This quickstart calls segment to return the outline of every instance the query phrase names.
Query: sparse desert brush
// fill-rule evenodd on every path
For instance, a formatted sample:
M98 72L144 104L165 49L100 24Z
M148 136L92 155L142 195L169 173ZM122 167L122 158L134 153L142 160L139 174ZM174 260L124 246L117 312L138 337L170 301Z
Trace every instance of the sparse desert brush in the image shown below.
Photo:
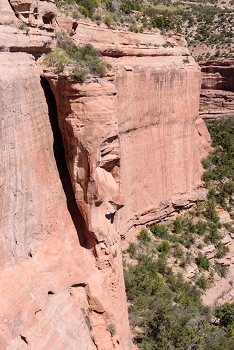
M65 52L61 48L57 47L56 49L45 56L44 62L47 67L54 67L57 72L59 73L63 72L63 71L65 67L68 63L69 62L69 58Z
M90 44L86 44L79 47L73 42L71 38L67 36L64 32L60 32L56 34L57 40L57 46L55 50L45 56L44 62L46 66L55 68L56 72L61 73L67 65L72 66L71 74L78 82L83 83L87 78L89 73L100 77L104 77L106 73L107 66L106 62L102 60L98 50L97 50Z

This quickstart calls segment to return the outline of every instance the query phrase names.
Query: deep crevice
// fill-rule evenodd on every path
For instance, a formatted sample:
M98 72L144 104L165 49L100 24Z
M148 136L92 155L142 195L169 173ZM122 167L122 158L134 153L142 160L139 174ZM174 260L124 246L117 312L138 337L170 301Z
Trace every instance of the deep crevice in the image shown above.
M21 339L28 345L28 341L27 341L26 337L25 337L22 335L20 335Z
M55 293L51 291L48 291L48 295L54 295Z
M41 85L44 91L44 93L48 107L48 112L52 130L54 139L53 150L56 163L59 175L62 185L67 201L67 207L78 235L80 245L88 249L92 249L97 242L89 231L87 227L83 217L76 203L75 196L73 189L69 172L67 166L63 144L62 134L61 133L58 122L56 101L54 95L52 91L49 83L45 77L41 77Z

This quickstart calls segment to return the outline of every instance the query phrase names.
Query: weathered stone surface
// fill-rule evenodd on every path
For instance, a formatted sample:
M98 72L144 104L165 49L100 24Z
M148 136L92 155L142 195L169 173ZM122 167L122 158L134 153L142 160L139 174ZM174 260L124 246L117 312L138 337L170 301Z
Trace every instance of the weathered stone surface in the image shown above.
M8 24L12 23L17 22L17 19L13 10L12 9L8 0L0 0L0 25L3 24Z
M47 79L49 80L57 102L58 108L58 119L63 136L67 160L77 204L84 218L88 231L93 233L93 241L88 240L84 245L91 246L97 241L102 241L107 234L111 241L116 239L114 234L112 222L116 211L124 205L123 198L120 186L119 169L120 156L118 130L116 111L116 88L110 81L102 80L86 84L78 84L73 80L66 76L58 78L57 76L46 74Z
M78 237L80 233L75 227L68 210L64 193L53 154L53 138L48 115L48 109L40 82L40 77L34 61L26 54L0 53L1 109L1 179L0 195L1 207L1 252L0 321L1 327L0 348L5 349L25 349L29 347L36 350L61 349L97 349L109 350L115 346L120 349L131 349L121 265L121 258L118 237L112 236L105 238L90 251L80 246ZM96 347L91 339L92 323L98 322L101 334L106 338L105 342L95 333ZM117 331L114 341L106 329L110 323L114 324ZM93 309L93 316L90 312L89 308ZM100 318L101 322L95 321Z
M27 0L12 0L11 2L6 0L0 0L0 52L26 52L37 57L52 50L56 44L54 30L57 11L56 7L53 1Z
M108 135L105 121L98 125L96 119L108 107L108 113L112 114L111 120L114 140L120 139L121 163L121 179L126 205L115 215L116 208L109 210L107 204L103 214L117 218L118 231L124 236L126 231L137 225L146 224L168 216L173 212L190 206L199 198L204 199L206 194L200 180L202 169L200 161L210 150L210 138L203 121L197 117L197 112L200 77L200 71L191 57L186 65L182 55L188 54L185 47L178 47L175 41L174 47L162 48L165 40L159 33L142 35L138 35L117 30L109 30L104 26L100 28L87 21L79 21L74 38L78 44L90 42L102 52L114 68L115 73L110 75L108 98L105 96L106 84L102 81L74 88L68 79L61 78L52 85L64 121L60 125L63 130L65 146L68 153L69 167L78 204L89 228L93 232L92 226L96 223L96 239L99 225L104 226L95 217L97 203L104 201L99 193L102 186L105 190L101 192L110 192L119 198L119 193L115 190L106 190L109 186L113 187L115 183L119 183L119 177L110 176L110 170L103 172L100 159L96 156L97 147L102 148L100 135L97 143L89 141L94 127L102 135ZM78 174L76 156L81 152L83 180ZM64 97L71 101L68 106L63 107L60 101L64 101ZM162 55L165 49L166 57L151 57L155 55ZM106 186L101 185L105 176ZM97 100L95 88L99 91ZM98 195L92 196L98 190ZM108 103L112 99L112 106ZM78 141L73 141L74 136Z
M118 118L120 137L121 161L121 178L125 200L125 206L119 212L119 222L122 227L121 231L131 228L138 224L149 224L157 218L163 218L168 216L174 211L178 211L189 206L198 198L205 198L205 193L200 180L202 168L199 160L207 154L200 142L200 137L196 128L198 98L200 77L199 70L191 58L191 65L184 65L182 56L176 57L161 57L156 59L144 57L140 59L116 59L109 62L118 66L115 83L118 91L117 97L118 105ZM132 66L132 71L126 71L123 67L127 64Z
M232 221L230 217L230 216L229 212L228 212L222 208L220 207L216 207L216 211L220 219L220 222L223 223L228 223Z
M54 1L28 0L9 0L10 3L15 13L20 20L31 25L41 25L50 27L51 25L55 24L55 20L57 15L57 9L55 5Z
M19 24L15 25L0 25L0 52L26 52L36 57L36 58L40 56L44 53L50 52L56 45L55 36L53 32L47 31L39 28L35 28L31 27L27 29L27 25L24 29L19 29ZM29 30L29 32L26 31Z
M183 277L190 279L197 275L199 273L198 266L194 263L192 263L186 267L185 270L185 276Z
M97 26L91 27L88 21L81 21L73 34L77 43L91 42L102 51L113 68L104 79L92 78L84 84L78 84L65 73L56 76L49 70L45 70L41 88L39 72L34 60L28 55L20 53L0 53L1 111L2 172L0 178L1 226L0 248L1 252L0 321L2 334L0 347L12 350L30 348L35 350L66 349L130 350L132 346L129 329L121 259L120 239L131 234L134 227L153 222L189 207L198 199L205 198L206 193L200 180L202 169L199 160L208 153L210 140L203 122L198 116L198 106L200 79L200 69L190 56L188 64L184 62L184 56L188 56L187 47L178 45L182 38L164 38L159 33L140 35L102 28L97 33ZM39 50L37 56L46 50L43 40L38 44L39 36L35 35L35 45L30 44L32 32L21 34L11 26L3 26L2 51ZM53 156L53 149L57 155L49 121L56 112L56 107L51 101L55 96L58 122L62 133L67 165L71 176L66 176L60 168L61 159ZM114 324L117 332L113 338L107 330L108 324ZM43 33L50 33L50 24L43 22ZM23 10L19 10L20 2L15 1L14 6L23 17ZM36 3L29 1L30 11L35 9ZM34 25L30 14L28 24ZM67 185L71 181L71 190L67 191ZM164 47L167 40L170 47ZM53 92L49 90L48 80Z
M181 55L188 56L189 52L186 46L186 42L182 41L180 36L178 36L167 38L162 36L159 31L152 33L138 34L127 31L129 30L109 29L104 24L100 26L96 25L90 21L86 20L80 20L73 39L79 44L83 44L88 42L93 44L105 56L117 57L128 56L139 56L137 57L148 56L154 57L161 56L177 56ZM164 47L167 43L170 47Z
M86 84L78 84L67 76L59 77L47 73L46 76L50 83L56 99L58 108L58 119L63 136L67 162L75 195L77 205L84 219L85 225L82 244L87 248L94 248L97 267L105 273L106 286L110 291L111 300L115 300L116 310L118 317L114 324L121 322L122 332L128 332L128 327L126 315L126 308L122 275L122 265L120 247L120 238L116 231L114 219L117 210L123 206L123 196L121 192L119 173L119 163L120 159L118 131L116 116L116 88L112 83L104 80L96 81ZM94 320L98 327L94 331L96 342L101 350L108 349L106 342L103 332L107 332L105 327L99 333L98 329L103 325L105 318L95 315ZM95 309L95 301L91 306ZM95 311L100 312L100 308Z
M200 100L200 116L208 122L215 120L215 119L229 117L234 115L234 59L220 59L222 60L202 62L200 64L202 72L202 88Z

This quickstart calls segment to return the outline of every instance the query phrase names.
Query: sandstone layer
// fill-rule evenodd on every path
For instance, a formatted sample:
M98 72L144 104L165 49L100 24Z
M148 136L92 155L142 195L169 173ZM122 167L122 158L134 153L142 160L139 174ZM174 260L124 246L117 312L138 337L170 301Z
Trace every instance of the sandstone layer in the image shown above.
M199 160L208 153L210 139L204 123L198 116L198 104L200 88L200 69L191 57L181 37L162 37L159 33L138 35L94 25L87 21L76 23L58 19L59 27L70 26L74 40L78 44L90 42L99 49L113 68L105 78L92 77L83 84L79 84L69 76L68 71L58 75L49 69L40 70L31 53L37 58L44 52L50 51L54 44L55 9L53 2L34 1L24 2L11 0L12 9L2 0L6 11L1 23L0 81L2 170L0 180L1 219L0 223L1 231L0 348L9 350L26 349L42 350L87 349L109 350L113 349L130 350L132 346L127 316L127 308L124 288L120 239L130 238L135 227L162 219L190 206L198 199L204 198L206 194L200 180L202 169ZM29 27L29 31L22 29L11 23L10 12ZM116 335L110 333L115 327Z
M234 115L234 59L219 59L221 60L213 61L201 62L200 64L202 72L202 79L200 103L200 116L208 122L212 121L219 118L226 118Z
M70 179L64 173L63 169L58 172L56 161L61 165L61 159L54 159L53 147L57 147L53 138L46 101L40 82L40 75L33 59L26 54L0 53L1 107L1 195L1 273L0 300L1 304L0 319L1 328L0 349L75 349L99 349L108 350L114 347L121 349L131 349L123 282L119 238L113 234L107 238L100 239L92 250L81 247L79 236L81 228L77 226L71 216L80 214L72 207L69 212L68 207L71 202L70 195L65 188ZM111 337L110 332L106 330L109 324L114 324L117 332L116 337Z
M14 1L0 0L0 23L1 27L0 36L0 52L26 52L32 54L37 58L43 54L48 52L56 46L54 30L56 14L57 10L55 4L51 2L36 0L38 1Z
M86 21L80 21L73 37L77 44L90 42L102 52L106 60L114 68L107 75L108 83L102 79L97 79L91 83L77 84L67 77L55 78L47 76L54 92L59 109L59 117L69 161L69 168L78 205L89 223L92 232L99 232L98 224L103 228L102 218L94 213L100 212L104 192L107 196L108 204L103 212L110 218L122 238L129 236L129 231L138 225L145 225L166 218L176 212L189 207L199 198L205 198L206 193L200 180L203 170L199 161L210 149L210 138L203 121L198 116L198 110L200 86L200 70L192 58L186 59L188 52L186 46L179 46L180 39L163 37L158 33L139 36L115 29L111 30L104 26L98 31L98 26ZM104 153L107 157L108 164L103 163L102 154L103 144L106 144ZM79 152L83 171L77 169ZM70 101L65 109L62 105L63 100ZM123 192L125 204L123 207L122 194ZM83 177L79 176L79 170Z

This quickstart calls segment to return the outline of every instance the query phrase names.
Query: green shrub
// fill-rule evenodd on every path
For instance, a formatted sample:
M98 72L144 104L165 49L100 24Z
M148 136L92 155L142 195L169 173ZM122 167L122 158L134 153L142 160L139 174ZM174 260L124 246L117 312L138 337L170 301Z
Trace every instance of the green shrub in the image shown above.
M94 0L76 0L77 4L81 5L81 6L87 10L88 14L88 15L91 19L97 7L97 2Z
M88 43L79 48L77 56L80 59L86 61L88 61L92 59L97 59L100 55L98 50L93 47L94 46Z
M196 283L198 287L205 291L206 290L209 288L209 282L206 277L202 274L198 279Z
M76 81L80 83L84 83L87 79L88 78L87 71L82 69L80 69L77 67L72 70L72 76Z
M94 59L87 62L87 66L93 74L98 76L99 77L103 78L105 76L106 72L106 66L105 62L99 59Z
M191 222L190 219L187 223L187 226L188 230L187 228L188 233L195 233L196 231L196 225Z
M213 197L206 202L204 216L209 220L215 223L218 223L219 221L219 217L215 209L215 205L216 203L214 197Z
M133 32L138 33L138 29L136 25L135 24L131 24L129 27L129 31Z
M224 265L215 264L214 269L215 267L216 272L221 276L219 277L225 278L227 275L228 271L228 267Z
M74 43L71 38L67 36L67 35L64 31L56 32L57 46L64 51L64 54L67 54L70 59L75 59L76 56L79 50L79 49Z
M200 269L209 270L210 264L210 263L207 258L200 253L199 252L197 259L196 257L196 262L199 268Z
M26 33L27 36L28 34L30 30L30 29L26 23L22 23L19 25L19 29L24 30Z
M156 271L159 273L163 276L171 275L172 273L172 268L170 267L168 267L167 262L164 256L162 257L161 257L156 261L155 266Z
M230 250L228 246L226 246L220 242L219 242L217 246L217 252L215 256L215 257L219 259L224 257Z
M57 72L62 72L65 66L69 64L69 63L76 67L72 69L72 77L82 84L88 77L88 72L98 76L102 78L105 76L106 72L107 65L100 57L99 51L94 48L91 44L86 44L80 47L76 46L70 37L69 38L64 31L56 33L58 47L54 51L47 55L44 61L47 66L51 66L56 68Z
M116 329L114 324L109 324L107 328L107 331L109 331L112 337L116 334Z
M138 240L144 243L147 243L151 241L151 239L149 235L147 230L146 229L142 229L137 237Z
M104 22L109 28L113 23L113 18L109 16L107 16L106 18L105 16Z
M45 62L46 66L50 67L54 67L58 73L61 73L64 69L64 67L68 64L69 60L68 56L66 54L62 49L58 48L55 49L55 50L50 53L46 55L44 62Z
M169 253L170 249L170 245L168 241L162 241L164 242L160 242L162 243L158 245L157 250L162 253L161 256L161 257Z
M131 258L135 258L136 257L137 249L138 248L137 244L136 244L132 242L131 242L128 249L128 252Z
M196 224L196 233L201 236L205 234L207 227L207 226L206 222L199 220Z
M181 233L183 228L182 221L180 217L177 217L175 221L174 222L174 231L176 234Z
M179 244L177 244L179 243L175 244L173 251L173 256L176 258L183 258L184 254L183 250Z
M216 244L220 241L221 237L221 236L218 231L218 226L212 223L210 223L209 228L209 233L205 236L204 241L206 243L211 243Z
M80 5L79 8L80 13L86 18L89 17L89 12L85 7Z
M169 232L168 234L168 230L166 226L162 224L155 224L150 226L150 231L156 236L162 238L168 238Z
M140 2L137 0L122 0L120 6L120 10L126 14L129 14L132 10L141 11L142 9Z
M233 327L234 325L234 303L225 303L225 304L218 306L215 310L215 315L220 321L220 325L225 327L229 326L229 325Z

